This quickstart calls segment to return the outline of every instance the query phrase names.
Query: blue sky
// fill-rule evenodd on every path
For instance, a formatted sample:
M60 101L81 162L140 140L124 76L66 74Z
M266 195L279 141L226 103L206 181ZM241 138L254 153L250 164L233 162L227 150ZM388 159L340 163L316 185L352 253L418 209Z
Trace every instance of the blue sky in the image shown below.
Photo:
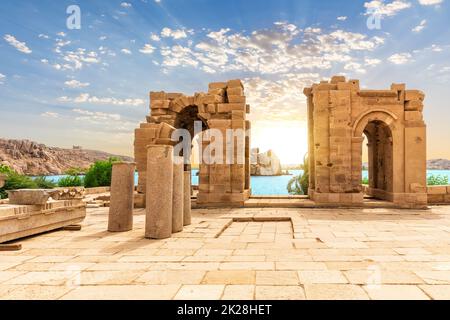
M106 1L2 0L0 4L0 138L26 138L54 146L69 147L75 145L124 154L132 154L133 131L148 113L148 92L162 90L189 94L206 90L209 82L238 78L244 79L249 102L252 106L253 144L263 149L272 148L280 153L283 162L299 162L306 149L306 113L303 87L336 74L359 79L366 88L388 88L391 83L406 83L408 88L422 90L427 94L425 115L428 126L428 158L450 157L450 105L450 25L450 6L447 0L304 1L232 0L225 1L201 0L148 0ZM69 30L66 26L66 7L76 4L81 8L81 30ZM366 22L374 11L380 19L380 28L369 29ZM281 147L295 141L295 146Z

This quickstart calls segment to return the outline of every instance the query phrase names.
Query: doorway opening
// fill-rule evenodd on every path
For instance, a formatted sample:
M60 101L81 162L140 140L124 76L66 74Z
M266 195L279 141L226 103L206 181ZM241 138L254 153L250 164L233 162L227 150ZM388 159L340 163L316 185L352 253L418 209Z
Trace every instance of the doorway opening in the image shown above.
M367 146L366 152L367 160L367 179L365 179L365 173L363 169L363 189L367 195L380 200L393 201L393 141L391 129L382 121L375 120L368 123L364 130L365 141ZM363 153L363 160L364 158L364 151ZM365 181L367 185L364 184Z

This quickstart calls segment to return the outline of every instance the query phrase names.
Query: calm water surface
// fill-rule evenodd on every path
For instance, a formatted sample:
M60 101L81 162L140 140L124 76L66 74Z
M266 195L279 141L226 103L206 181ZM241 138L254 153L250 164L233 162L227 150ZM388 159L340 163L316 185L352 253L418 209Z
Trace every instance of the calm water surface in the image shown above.
M301 170L288 170L291 175L287 176L263 177L257 177L255 176L251 177L251 186L253 195L288 195L287 189L286 187L289 181L293 176L298 175L304 172ZM428 175L437 175L446 176L450 178L450 170L428 170ZM198 185L198 178L197 174L198 170L192 170L192 185ZM48 179L57 182L65 175L59 175L57 176L49 176ZM366 178L368 177L368 171L363 171L363 177ZM135 180L137 185L137 180L138 176L136 172Z

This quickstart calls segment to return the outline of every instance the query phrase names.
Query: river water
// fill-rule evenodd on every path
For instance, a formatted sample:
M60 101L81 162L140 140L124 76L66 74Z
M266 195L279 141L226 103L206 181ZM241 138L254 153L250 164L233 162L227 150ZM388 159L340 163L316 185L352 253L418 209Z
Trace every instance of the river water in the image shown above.
M268 177L256 176L251 177L251 186L253 195L288 195L287 189L286 187L289 181L293 176L298 175L304 172L301 170L288 170L291 175L281 176L272 176ZM450 178L450 170L428 170L428 175L437 175L446 176ZM198 185L198 178L197 174L198 170L192 170L192 185ZM65 175L59 175L57 176L49 176L48 179L57 182ZM363 170L363 177L366 178L368 177L368 172ZM135 180L137 185L137 172Z

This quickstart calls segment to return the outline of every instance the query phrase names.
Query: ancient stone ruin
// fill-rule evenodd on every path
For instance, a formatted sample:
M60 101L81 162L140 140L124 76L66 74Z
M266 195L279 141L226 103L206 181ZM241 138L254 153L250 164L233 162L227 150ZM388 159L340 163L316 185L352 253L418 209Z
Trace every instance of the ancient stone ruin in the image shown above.
M169 146L175 143L170 139L175 129L185 129L189 131L191 139L195 139L195 123L200 124L200 134L203 135L202 150L207 149L208 145L213 142L211 131L216 130L226 136L228 128L234 130L240 129L248 134L233 137L235 145L244 148L246 152L238 153L238 148L234 148L232 164L222 163L211 163L205 157L219 156L217 154L201 155L202 159L199 172L199 191L197 199L197 204L208 205L234 205L241 206L250 197L250 135L250 121L246 120L246 114L250 112L250 107L246 103L243 84L240 80L232 80L227 82L213 83L209 84L208 93L196 93L190 97L180 93L150 92L150 103L151 113L135 132L135 159L139 173L138 192L145 195L147 176L150 170L147 166L147 145L162 145ZM185 175L190 174L190 159L185 159ZM225 140L222 149L222 158L226 158L227 145ZM185 153L174 156L189 157ZM243 158L236 160L238 156Z
M347 80L341 76L335 76L329 81L323 81L303 90L308 100L309 159L310 177L309 194L316 204L362 204L364 192L376 198L386 200L405 207L423 207L427 205L426 182L426 127L422 115L424 94L417 90L406 90L405 84L393 84L389 90L361 90L358 80ZM363 134L368 140L369 174L369 186L364 190L361 184L362 176L362 162Z
M86 204L74 194L72 198L65 200L48 200L53 195L60 194L59 190L54 191L42 190L15 190L13 191L8 191L9 197L9 203L0 206L0 243L1 243L49 231L76 224L84 220L86 213ZM63 190L61 193L67 195Z

